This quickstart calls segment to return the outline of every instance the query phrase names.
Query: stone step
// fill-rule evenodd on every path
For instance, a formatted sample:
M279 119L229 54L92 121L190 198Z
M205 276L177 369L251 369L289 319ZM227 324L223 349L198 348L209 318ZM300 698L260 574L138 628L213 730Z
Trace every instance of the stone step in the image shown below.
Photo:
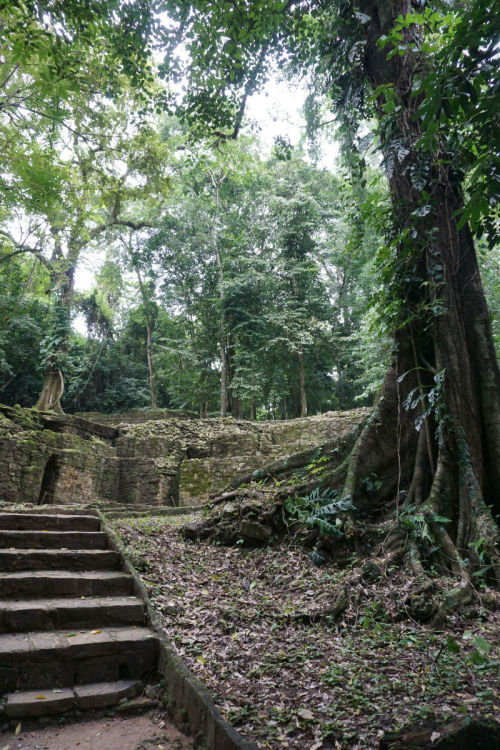
M7 718L18 718L37 717L55 714L59 714L76 709L80 710L99 709L114 705L123 699L134 697L142 691L142 682L135 680L106 682L77 686L73 688L42 690L10 693L5 696L6 700L4 709L4 713Z
M93 515L55 515L39 513L10 513L0 512L0 530L48 530L71 531L100 531L100 522L98 517Z
M157 637L146 627L123 627L79 631L75 633L66 630L50 632L33 632L18 634L0 635L0 694L20 690L65 688L97 682L144 679L154 674L159 646Z
M13 599L72 596L77 597L114 596L124 596L133 594L133 579L128 575L119 571L68 571L38 570L36 571L19 571L11 573L6 573L0 576L0 598L7 599Z
M144 624L145 612L143 601L135 597L114 597L94 597L75 599L38 599L17 601L7 600L0 600L0 633L10 633L41 630L56 630L66 628L96 628L121 625Z
M32 503L24 503L18 506L10 504L3 503L1 512L10 512L24 514L28 515L33 514L37 515L41 514L46 515L93 515L97 517L95 511L96 503L64 505L54 504L44 504L40 505Z
M175 516L195 513L201 511L201 505L195 506L146 506L140 509L124 506L120 509L116 508L101 508L103 514L109 518L136 518L158 516Z
M0 571L54 570L80 571L105 570L111 570L120 566L120 558L117 552L109 550L94 550L90 551L80 550L63 550L55 549L33 550L28 549L18 550L8 550L0 549Z
M13 548L22 549L41 549L48 548L52 549L57 548L82 550L87 549L105 549L107 546L107 538L105 532L67 531L30 531L9 530L5 531L0 531L0 549L7 549Z

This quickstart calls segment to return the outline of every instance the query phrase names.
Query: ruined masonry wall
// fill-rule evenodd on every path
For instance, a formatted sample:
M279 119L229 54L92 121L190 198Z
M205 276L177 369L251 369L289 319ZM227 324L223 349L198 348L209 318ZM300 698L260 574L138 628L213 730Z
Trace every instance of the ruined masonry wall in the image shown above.
M95 501L120 502L140 507L148 505L190 505L202 502L212 493L220 490L232 480L274 460L341 436L357 424L366 411L334 412L309 418L277 422L251 422L228 419L199 419L187 414L173 416L160 410L153 412L134 412L130 422L117 423L117 418L125 415L108 415L106 425L99 415L92 415L93 421L75 416L40 414L31 410L0 406L0 502L54 502L60 504Z
M65 422L68 418L53 418L34 415L30 410L2 408L0 412L0 501L38 503L43 484L45 502L52 501L62 504L93 501L97 497L116 500L119 478L119 462L110 441L103 436L87 430L81 430Z

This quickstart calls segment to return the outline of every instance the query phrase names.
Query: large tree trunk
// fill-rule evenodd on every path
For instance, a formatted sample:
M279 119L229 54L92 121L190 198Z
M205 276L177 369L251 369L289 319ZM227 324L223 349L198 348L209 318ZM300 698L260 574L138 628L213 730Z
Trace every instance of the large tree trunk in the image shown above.
M218 273L220 311L219 326L219 351L221 362L220 393L220 415L223 419L227 416L228 400L228 358L226 344L226 336L225 332L226 324L225 317L224 272L219 248L218 239L219 197L221 184L226 178L225 174L217 176L212 171L211 176L214 192L214 213L212 227L212 242Z
M455 599L464 601L472 591L462 560L480 563L473 546L483 539L481 561L489 563L495 579L500 584L500 568L497 548L498 529L487 506L500 511L500 375L495 355L488 311L479 275L473 239L467 226L459 230L456 223L464 204L460 185L454 182L437 153L428 161L425 194L411 182L411 167L426 157L414 148L420 134L418 120L413 115L418 103L411 95L415 59L396 55L389 62L377 44L382 34L387 34L396 17L412 10L409 2L384 3L380 0L367 0L362 7L369 17L365 67L374 89L383 85L392 85L402 106L400 118L387 128L379 101L384 151L393 164L389 179L394 215L395 231L412 239L401 242L394 264L395 288L400 297L401 311L396 340L397 357L388 374L374 415L363 431L352 453L344 490L359 508L368 507L374 500L366 490L366 478L376 476L380 485L377 502L390 500L408 509L415 508L424 516L438 551L433 558L463 581ZM401 159L391 150L393 140L403 145L406 155ZM421 570L418 546L412 543L416 569ZM451 519L446 526L434 520L437 516ZM428 203L428 214L419 210Z
M39 399L34 409L41 411L49 411L57 413L64 413L60 402L64 392L64 385L63 370L67 352L71 321L71 312L73 303L75 266L71 264L66 270L53 274L54 300L49 328L48 332L43 343L46 351L45 360L45 375Z
M53 412L62 414L63 410L61 406L60 401L64 392L64 384L62 372L59 370L57 371L47 371L45 377L40 396L35 407L36 410L41 411Z
M136 266L135 268L145 312L146 324L146 351L150 389L151 399L151 408L157 409L157 395L154 362L152 347L152 321L149 312L149 307L150 301L140 273L140 269Z

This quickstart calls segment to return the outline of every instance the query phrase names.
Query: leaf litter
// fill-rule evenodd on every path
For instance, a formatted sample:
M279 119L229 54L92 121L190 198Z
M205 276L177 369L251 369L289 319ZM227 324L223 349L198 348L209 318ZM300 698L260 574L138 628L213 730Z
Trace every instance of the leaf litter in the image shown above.
M186 541L179 533L179 527L193 520L193 516L115 520L114 524L129 552L145 562L143 579L164 631L189 668L205 683L223 717L245 736L262 748L288 748L298 750L362 750L377 747L384 733L424 722L477 717L499 720L498 669L500 664L498 608L478 606L451 618L444 631L432 632L401 614L415 585L401 568L389 568L376 581L366 581L361 572L365 562L354 555L350 563L340 568L333 563L319 568L312 564L308 552L288 539L275 545L252 549ZM338 618L331 614L340 591L347 591L349 605Z

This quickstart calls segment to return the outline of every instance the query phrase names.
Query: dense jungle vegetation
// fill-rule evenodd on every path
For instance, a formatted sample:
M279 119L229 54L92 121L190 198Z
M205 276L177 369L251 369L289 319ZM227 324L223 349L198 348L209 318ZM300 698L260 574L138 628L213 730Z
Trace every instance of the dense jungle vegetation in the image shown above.
M2 400L54 411L113 410L149 405L252 418L289 418L376 400L373 415L343 449L340 463L322 477L359 513L392 508L397 529L401 510L420 516L425 533L413 536L404 550L415 574L425 578L430 559L452 574L458 585L449 591L435 617L476 597L475 573L500 583L496 514L500 509L500 379L497 356L498 322L498 9L486 0L418 3L401 0L249 0L182 2L13 1L1 6L0 39L3 68L0 89L1 384ZM308 136L295 147L280 137L269 154L244 117L249 99L277 71L307 87ZM342 161L328 169L318 166L318 134L331 126L341 146ZM95 268L93 288L82 293L75 288L75 273L84 259ZM85 336L71 326L77 316L87 324ZM344 532L354 533L351 512Z

